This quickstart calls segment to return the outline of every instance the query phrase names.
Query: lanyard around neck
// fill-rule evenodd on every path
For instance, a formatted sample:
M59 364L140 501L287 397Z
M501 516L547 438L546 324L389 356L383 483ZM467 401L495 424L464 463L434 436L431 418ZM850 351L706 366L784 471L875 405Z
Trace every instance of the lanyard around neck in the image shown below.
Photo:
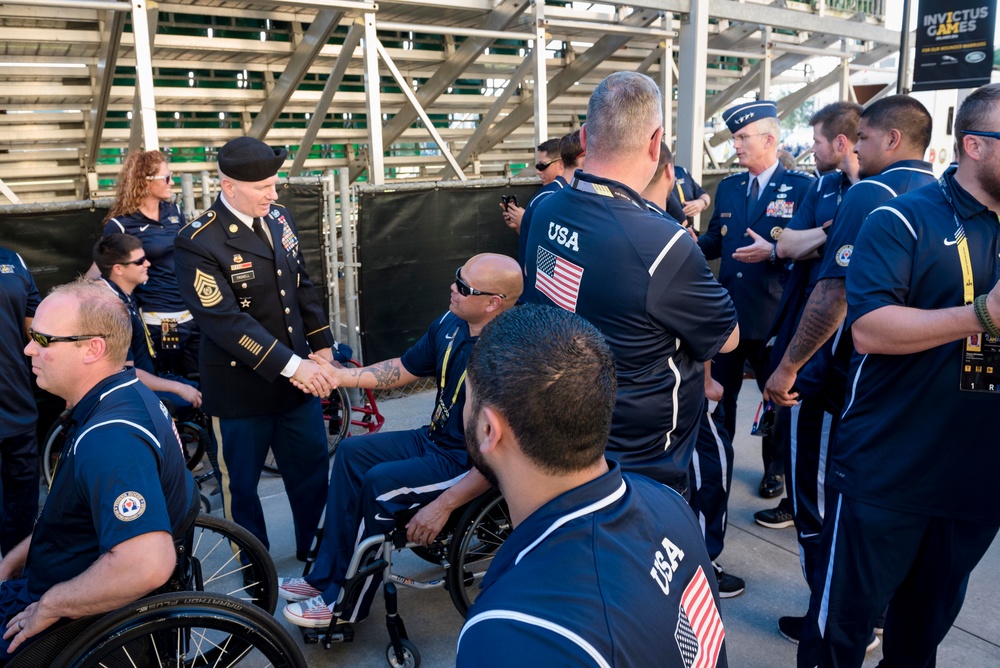
M439 385L441 393L443 394L446 386L446 378L448 363L455 339L460 329L460 324L454 331L444 355L442 361ZM466 377L467 370L464 369L456 385L453 397L451 401L452 406L456 403L457 399Z
M963 226L957 215L957 210L953 201L951 190L943 176L938 179L938 184L945 198L953 210L953 216L956 227L955 238L957 251L959 256L963 277L963 297L965 305L972 305L975 298L972 266L967 237Z

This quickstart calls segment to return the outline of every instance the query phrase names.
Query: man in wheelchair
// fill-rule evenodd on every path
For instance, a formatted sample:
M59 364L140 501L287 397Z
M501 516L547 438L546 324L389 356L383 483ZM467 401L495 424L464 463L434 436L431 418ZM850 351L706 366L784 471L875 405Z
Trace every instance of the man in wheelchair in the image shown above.
M38 306L26 351L40 387L66 400L72 409L64 447L49 493L32 535L7 554L0 563L0 614L6 629L0 644L0 663L5 663L14 651L62 618L78 618L114 610L135 600L167 582L177 562L172 534L181 527L191 508L195 483L186 469L177 433L161 401L137 380L135 370L123 368L131 334L127 307L104 286L83 279L54 289Z
M100 238L93 247L92 257L100 272L100 282L119 297L129 310L132 332L126 365L134 366L138 379L170 407L174 408L178 419L183 420L201 405L202 397L195 382L171 374L159 375L156 370L154 346L133 294L134 290L147 281L150 263L143 250L141 240L129 234L111 234Z
M451 288L449 311L433 322L420 340L401 357L360 368L336 368L313 355L331 385L364 388L396 388L426 376L435 376L438 393L430 425L413 431L383 432L344 440L339 447L331 473L323 536L313 568L304 578L280 578L279 595L290 602L283 611L287 621L305 628L328 628L355 548L365 538L392 530L396 513L434 501L459 486L470 467L464 443L462 414L465 398L465 367L482 327L515 304L522 290L522 272L513 258L485 253L473 257L457 270ZM423 509L408 525L410 538L427 545L443 525L450 509L445 498ZM339 621L356 622L365 618L378 588L372 574L361 588L362 594Z

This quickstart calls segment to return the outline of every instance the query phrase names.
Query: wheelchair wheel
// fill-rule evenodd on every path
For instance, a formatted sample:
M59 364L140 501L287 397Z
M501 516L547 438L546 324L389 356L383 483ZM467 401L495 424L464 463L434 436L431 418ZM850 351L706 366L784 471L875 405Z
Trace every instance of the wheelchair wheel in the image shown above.
M199 565L201 579L197 584L199 591L217 592L256 606L271 614L275 611L278 599L276 570L268 552L256 537L242 527L226 519L201 513L195 520L191 556Z
M456 609L464 618L477 593L479 582L487 570L496 552L513 529L513 525L506 502L498 491L493 491L479 498L469 506L458 523L449 548L449 568L446 574L447 587Z
M52 481L56 466L60 457L64 442L63 430L64 426L61 421L56 421L50 428L45 438L44 445L42 449L42 470L47 486L51 486Z
M323 410L324 424L326 429L328 445L328 456L332 459L339 443L348 435L351 425L351 402L346 388L341 387L334 390L327 399L323 401ZM280 475L273 453L269 451L264 464L264 471L274 475Z
M399 661L391 642L387 645L386 654L386 658L389 666L393 668L419 668L420 664L420 655L415 645L410 641L406 639L401 639L403 660Z
M207 430L196 424L191 422L178 422L176 425L186 463L188 470L194 471L200 463L206 451L210 437Z
M146 598L100 618L72 641L52 664L56 668L72 668L170 666L181 668L208 666L240 666L244 668L306 668L306 663L295 643L273 617L256 607L229 597L193 592L183 592Z

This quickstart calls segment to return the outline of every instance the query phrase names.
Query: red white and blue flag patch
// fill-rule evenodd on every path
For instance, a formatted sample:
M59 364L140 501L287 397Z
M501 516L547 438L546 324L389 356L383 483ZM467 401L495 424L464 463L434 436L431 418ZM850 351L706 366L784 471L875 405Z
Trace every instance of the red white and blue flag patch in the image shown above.
M682 594L678 612L678 620L675 637L685 668L714 668L717 664L725 634L724 627L713 597L711 588L701 566Z
M575 313L583 272L583 268L541 247L537 248L536 289L548 297L556 304L564 309Z

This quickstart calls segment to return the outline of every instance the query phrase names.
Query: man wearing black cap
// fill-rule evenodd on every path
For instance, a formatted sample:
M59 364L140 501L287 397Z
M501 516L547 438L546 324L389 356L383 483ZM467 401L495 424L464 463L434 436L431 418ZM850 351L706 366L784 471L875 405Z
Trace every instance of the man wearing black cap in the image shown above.
M268 543L262 508L256 491L265 456L270 447L281 470L292 509L298 555L306 554L318 524L327 490L327 447L319 398L332 390L308 354L315 353L331 361L333 338L316 291L306 271L291 213L277 204L277 173L287 154L284 149L272 149L258 139L243 137L228 142L218 153L221 193L215 203L201 216L181 230L175 243L178 281L182 297L202 331L200 366L204 411L213 416L213 429L218 441L218 471L225 515L251 531L266 547ZM313 396L295 388L292 380L309 389Z
M741 335L736 351L716 356L711 373L725 388L722 401L727 432L735 435L737 401L742 385L745 362L749 360L761 389L768 376L768 360L765 344L779 304L786 272L776 253L776 243L783 229L790 221L811 185L812 177L802 172L786 170L777 159L780 130L775 102L761 100L738 105L725 111L722 116L732 134L732 143L740 163L747 171L721 180L716 193L716 205L707 231L698 241L707 259L721 258L719 281L729 292L736 307ZM783 491L784 460L779 442L768 435L763 437L762 452L764 474L758 491L764 499L779 496Z

